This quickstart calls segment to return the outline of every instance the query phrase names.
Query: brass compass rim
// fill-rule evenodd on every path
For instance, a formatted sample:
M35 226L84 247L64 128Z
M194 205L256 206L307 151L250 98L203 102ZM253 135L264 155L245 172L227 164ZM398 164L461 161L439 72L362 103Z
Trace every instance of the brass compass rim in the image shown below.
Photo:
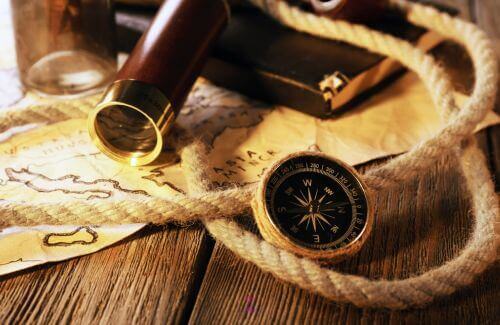
M256 223L263 237L278 246L302 256L318 260L327 263L333 263L338 262L358 252L370 235L373 224L374 207L372 203L371 192L357 171L351 166L340 160L322 152L300 151L289 155L276 161L265 173L258 186L257 193L252 203L255 214ZM293 240L277 226L266 204L266 188L271 178L282 165L293 158L306 156L314 156L323 158L332 161L344 168L351 173L361 189L365 198L367 207L365 225L358 235L346 245L338 248L322 249L316 249L305 247Z

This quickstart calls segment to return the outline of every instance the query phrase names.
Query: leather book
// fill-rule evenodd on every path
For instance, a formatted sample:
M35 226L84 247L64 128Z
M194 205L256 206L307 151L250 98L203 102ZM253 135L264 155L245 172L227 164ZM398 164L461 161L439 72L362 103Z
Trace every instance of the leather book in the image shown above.
M204 69L202 75L215 84L270 103L287 106L317 117L326 118L342 112L369 95L385 80L403 70L402 66L396 61L345 43L319 38L295 31L281 25L255 8L247 6L237 6L233 10L230 22L214 49ZM398 15L391 13L377 22L370 23L369 27L409 41L425 51L430 50L444 40L439 34L411 25ZM129 51L146 26L154 11L140 11L127 9L118 11L119 44L121 49ZM439 8L455 14L455 10L448 8Z

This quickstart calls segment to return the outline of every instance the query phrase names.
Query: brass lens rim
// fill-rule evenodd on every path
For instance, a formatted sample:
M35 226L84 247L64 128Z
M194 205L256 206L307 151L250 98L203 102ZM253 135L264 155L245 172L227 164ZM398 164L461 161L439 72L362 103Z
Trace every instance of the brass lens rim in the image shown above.
M175 113L170 103L160 90L153 86L143 82L135 80L118 80L109 86L102 99L90 113L88 119L88 129L90 137L98 149L113 160L132 166L141 166L149 164L156 160L161 153L164 143L163 137L168 131L175 118ZM126 151L117 148L108 141L103 135L97 117L103 111L112 107L121 107L133 110L141 114L153 126L155 135L155 145L151 151Z
M120 102L111 101L97 105L89 117L89 133L91 138L98 149L106 155L116 161L134 166L139 166L146 165L152 162L160 155L163 145L163 138L161 133L157 126L152 119L135 106ZM121 150L109 143L101 133L97 125L97 115L104 110L113 106L123 106L141 113L154 127L156 138L156 143L154 149L148 153L128 151Z

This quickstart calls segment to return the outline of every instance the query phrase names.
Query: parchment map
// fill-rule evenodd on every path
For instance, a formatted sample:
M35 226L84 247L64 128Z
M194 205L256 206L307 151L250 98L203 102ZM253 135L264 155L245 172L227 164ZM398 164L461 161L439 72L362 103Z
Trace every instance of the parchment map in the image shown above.
M188 128L194 136L205 141L209 147L208 159L213 167L211 177L216 186L257 182L261 174L272 161L290 152L307 149L314 145L323 151L353 165L406 151L419 141L434 134L440 126L439 117L422 83L412 74L407 74L389 87L366 101L354 110L335 119L320 120L284 107L274 107L214 86L203 80L199 80L190 95L178 119L179 130ZM98 96L69 101L57 101L39 97L23 90L17 77L9 13L4 4L0 4L0 40L3 46L0 55L0 201L27 202L56 202L82 200L102 201L116 199L140 200L152 195L164 199L187 191L180 158L168 144L157 163L150 166L134 168L114 162L99 152L91 142L87 133L85 116L48 125L35 112L42 107L49 108L62 107L82 112L88 111L98 100ZM62 260L95 252L119 241L141 229L143 224L112 226L105 225L93 226L72 225L55 227L43 225L28 228L14 227L0 230L0 276L42 263ZM11 126L5 112L27 106L34 114L31 123ZM499 122L499 117L491 113L482 124L482 128ZM167 140L177 136L175 128ZM60 115L54 108L49 114ZM458 95L458 99L464 100L464 96Z
M46 235L43 239L43 244L46 246L63 246L65 247L73 245L90 245L96 243L99 237L98 232L91 227L87 226L81 226L72 231L68 232L58 233L50 233Z
M112 161L98 151L90 141L86 128L86 121L82 119L73 119L49 125L35 124L28 127L20 126L0 131L0 199L21 202L60 202L64 200L78 200L139 199L149 196L154 196L167 198L177 193L185 191L185 184L180 165L180 159L175 152L167 147L159 164L147 167L133 168ZM65 227L10 228L0 232L0 275L49 261L55 261L93 252L109 245L140 229L144 225L128 225L116 227L83 227L76 225ZM256 127L272 109L268 106L212 86L201 81L194 89L179 119L179 125L192 128L194 135L206 141L213 151L216 139L230 129L246 129ZM68 103L69 107L86 107L92 104L92 100L85 99ZM33 111L40 107L35 105L52 105L48 103L38 103L34 100ZM65 105L56 101L53 105Z
M219 186L256 182L269 163L284 154L317 145L320 149L352 164L356 164L405 151L422 138L430 136L440 125L439 119L423 86L413 75L407 75L383 92L372 98L355 110L335 120L319 120L284 107L273 107L214 86L203 80L198 81L179 117L178 125L191 130L196 137L204 140L209 146L209 161L213 164L212 177L214 183ZM116 198L137 200L149 196L165 198L186 190L180 159L168 144L159 162L152 166L133 168L114 162L99 152L90 141L84 119L72 119L50 125L34 124L0 131L0 199L21 202L60 202L66 200L107 200ZM117 227L83 227L77 225L65 227L10 228L0 232L0 275L49 261L61 260L97 251L139 230L144 225L125 225ZM43 105L67 105L71 107L90 107L95 100L84 99L65 103L43 103ZM498 122L498 116L490 115L481 127Z

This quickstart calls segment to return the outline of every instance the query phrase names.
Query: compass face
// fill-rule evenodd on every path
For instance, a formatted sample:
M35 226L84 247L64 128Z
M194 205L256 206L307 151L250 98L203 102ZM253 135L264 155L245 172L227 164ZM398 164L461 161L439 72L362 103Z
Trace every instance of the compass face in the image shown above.
M281 163L269 176L264 188L265 208L274 227L296 245L312 250L336 250L346 246L358 240L367 226L369 215L369 207L365 190L357 176L348 167L337 161L322 155L311 153L293 157Z

